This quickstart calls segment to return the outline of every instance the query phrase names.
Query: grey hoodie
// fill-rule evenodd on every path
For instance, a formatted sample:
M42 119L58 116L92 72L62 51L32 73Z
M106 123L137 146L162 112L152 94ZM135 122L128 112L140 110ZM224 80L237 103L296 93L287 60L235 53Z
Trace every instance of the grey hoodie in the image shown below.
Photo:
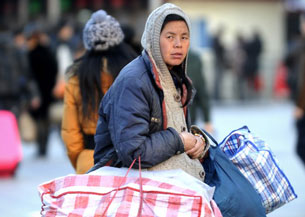
M173 4L169 3L166 3L159 7L154 10L149 16L147 20L143 34L141 39L141 43L143 47L149 54L154 60L157 66L161 72L168 71L166 65L163 60L161 53L160 46L160 38L161 28L163 24L166 17L171 14L175 14L180 16L185 20L189 30L190 30L190 21L186 14L182 11L182 9Z
M166 3L153 11L148 18L142 38L141 42L143 47L147 52L155 67L154 73L160 82L164 95L164 100L166 108L167 123L167 127L172 127L179 133L187 129L186 119L181 100L177 100L181 95L176 88L171 75L161 55L160 42L160 38L161 28L166 17L171 14L175 14L181 16L185 21L190 31L190 23L189 19L181 9L173 4ZM184 153L173 156L169 159L147 170L160 170L181 169L200 180L204 180L204 171L202 166L198 159L191 159L184 151ZM186 73L186 60L181 64L184 64L184 73Z
M190 30L190 23L189 19L182 9L171 3L166 3L154 10L149 16L146 23L143 35L141 41L143 47L147 52L150 57L156 68L155 76L157 76L160 81L164 94L164 99L166 108L167 122L167 127L172 127L179 132L183 129L187 128L185 119L185 115L183 110L181 101L177 101L181 95L176 88L171 75L162 57L161 53L160 44L160 40L161 28L163 24L166 17L171 14L175 14L181 16L185 20ZM184 69L186 74L186 61L184 61Z

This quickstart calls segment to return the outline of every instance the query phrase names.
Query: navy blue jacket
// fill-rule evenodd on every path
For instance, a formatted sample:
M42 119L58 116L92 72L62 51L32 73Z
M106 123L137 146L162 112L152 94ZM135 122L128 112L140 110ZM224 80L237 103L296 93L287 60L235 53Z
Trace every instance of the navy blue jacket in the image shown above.
M124 67L115 81L103 98L99 110L99 117L95 137L96 146L94 156L95 165L91 171L105 165L109 165L119 167L129 167L133 160L141 155L141 164L142 168L148 168L160 163L177 154L184 152L184 146L177 131L172 128L164 129L163 124L165 113L162 108L163 98L163 91L158 86L154 75L151 61L144 50L141 55ZM138 165L136 162L135 169Z

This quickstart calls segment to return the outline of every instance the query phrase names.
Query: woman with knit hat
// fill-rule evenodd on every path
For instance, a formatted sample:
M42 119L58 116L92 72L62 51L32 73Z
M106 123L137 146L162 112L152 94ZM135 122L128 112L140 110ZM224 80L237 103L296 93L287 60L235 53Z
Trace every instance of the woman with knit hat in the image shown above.
M94 139L98 117L98 109L100 101L122 68L129 62L136 57L135 53L128 45L123 42L124 36L120 25L116 19L109 15L104 10L99 10L93 14L86 24L83 31L83 43L86 50L85 54L80 58L76 60L72 66L68 69L66 74L68 79L65 89L64 98L64 112L62 122L62 127L61 131L62 137L67 149L67 153L72 165L78 174L86 173L93 165Z
M147 20L141 43L144 49L142 54L122 69L119 75L102 100L99 110L99 119L96 131L95 140L96 145L94 155L95 165L91 171L106 165L118 167L129 167L134 159L141 157L141 167L150 170L177 169L181 168L198 179L203 180L205 175L200 161L204 156L208 148L203 138L189 133L190 127L190 119L188 115L188 107L193 95L193 87L186 74L186 59L190 43L190 20L180 8L168 2L153 11ZM138 168L137 162L133 168Z

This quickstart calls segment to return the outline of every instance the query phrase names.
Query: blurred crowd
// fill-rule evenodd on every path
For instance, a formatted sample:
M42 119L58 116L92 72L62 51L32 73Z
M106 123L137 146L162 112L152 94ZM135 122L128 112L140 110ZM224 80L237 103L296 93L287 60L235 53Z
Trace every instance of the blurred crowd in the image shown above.
M296 131L297 135L296 148L297 153L304 164L305 164L305 112L305 50L305 18L304 14L300 16L299 27L299 33L293 35L289 41L286 52L283 59L283 70L285 73L286 82L290 92L289 96L292 101L295 105L294 117L296 121Z
M215 100L222 100L223 97L221 92L222 90L224 79L224 73L230 71L233 75L234 79L233 90L234 98L238 100L257 99L262 88L263 78L261 68L261 58L263 51L263 46L264 46L262 37L258 29L253 29L251 37L247 38L240 33L236 34L235 42L230 47L226 47L223 42L223 38L225 33L225 26L220 26L212 38L212 49L214 56L214 74L213 93L212 95Z
M79 57L83 51L80 34L76 27L69 20L64 20L59 23L53 31L49 33L40 25L36 23L31 23L22 28L14 29L10 28L3 21L0 25L0 46L1 64L0 95L1 99L0 104L0 108L10 110L14 113L19 121L22 122L31 120L34 121L37 132L33 129L28 129L30 125L26 123L20 123L21 128L20 130L23 141L33 141L37 143L37 156L42 157L47 155L47 147L50 128L53 126L60 128L61 123L61 110L64 92L65 81L64 76L66 68L72 64L74 59Z
M50 130L55 129L60 134L61 123L63 112L63 102L66 80L65 75L67 70L75 61L85 54L85 50L82 39L83 30L85 23L80 22L76 19L61 19L57 25L44 25L38 20L17 28L12 28L4 22L0 23L0 83L0 109L11 110L15 115L19 123L22 142L33 142L37 144L37 157L46 157L48 149L48 141ZM124 40L139 54L142 51L140 45L134 41L135 31L131 26L126 24L121 26L125 36Z

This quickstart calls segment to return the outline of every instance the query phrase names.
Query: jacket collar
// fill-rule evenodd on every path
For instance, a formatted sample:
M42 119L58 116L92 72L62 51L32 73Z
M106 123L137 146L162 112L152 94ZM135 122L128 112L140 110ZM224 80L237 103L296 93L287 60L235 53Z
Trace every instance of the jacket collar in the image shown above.
M160 90L164 89L162 88L159 76L156 66L147 53L147 51L143 50L142 53L142 57L144 61L145 65L150 76L151 77L152 77L154 81L158 88L162 89Z

